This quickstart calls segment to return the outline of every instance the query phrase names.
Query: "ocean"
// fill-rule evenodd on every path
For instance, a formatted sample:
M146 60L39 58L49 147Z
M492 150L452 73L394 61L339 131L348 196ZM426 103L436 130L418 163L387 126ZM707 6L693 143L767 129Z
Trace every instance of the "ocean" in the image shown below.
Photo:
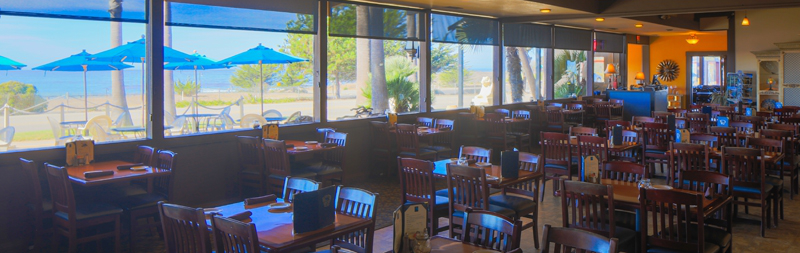
M49 97L62 96L68 93L72 96L83 96L83 72L47 72L36 70L16 70L14 71L0 71L0 83L11 81L19 81L28 84L34 85L38 90L38 94L44 97ZM226 92L235 91L235 87L230 84L230 78L236 69L215 69L211 70L198 71L198 76L201 86L201 92ZM95 72L87 72L87 91L89 96L103 96L110 95L111 91L111 72L105 71L97 71ZM131 69L124 70L124 81L126 94L130 95L142 93L142 73L140 69ZM194 80L194 70L179 70L173 71L174 79L176 81Z

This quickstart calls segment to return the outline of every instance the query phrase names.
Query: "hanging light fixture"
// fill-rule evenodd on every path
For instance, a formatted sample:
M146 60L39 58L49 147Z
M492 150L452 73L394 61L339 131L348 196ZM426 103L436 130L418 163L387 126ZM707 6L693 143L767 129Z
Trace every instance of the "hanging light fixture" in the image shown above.
M686 39L687 43L693 45L698 43L699 41L699 40L693 32L690 37Z
M743 20L742 21L741 25L744 26L749 26L750 24L750 22L748 18L747 17L747 13L745 10L745 15Z

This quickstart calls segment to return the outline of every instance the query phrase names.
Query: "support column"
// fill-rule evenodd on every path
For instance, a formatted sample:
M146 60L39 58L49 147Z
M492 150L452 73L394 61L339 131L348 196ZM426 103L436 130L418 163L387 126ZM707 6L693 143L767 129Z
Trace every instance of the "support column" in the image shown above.
M429 10L420 13L420 21L422 24L420 33L422 36L423 41L420 42L419 53L419 73L420 95L420 112L432 112L432 99L431 54L431 36L429 30L431 26L431 12Z
M316 57L314 64L314 83L316 84L314 94L314 113L315 121L323 123L327 122L327 76L328 72L327 65L328 38L327 33L328 3L326 0L318 1L318 17L315 21L317 29L317 33L314 40L314 54Z
M147 137L159 141L164 139L164 92L164 72L163 67L164 37L164 0L149 0L150 11L148 12L147 37L146 41L147 55L147 61L145 66L147 70L146 83L147 101L150 106L147 111L149 115L146 119L147 127Z

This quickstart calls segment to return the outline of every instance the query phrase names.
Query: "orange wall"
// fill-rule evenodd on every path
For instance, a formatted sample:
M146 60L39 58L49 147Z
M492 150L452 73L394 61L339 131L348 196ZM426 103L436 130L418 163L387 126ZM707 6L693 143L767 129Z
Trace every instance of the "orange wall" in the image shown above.
M688 35L671 36L651 37L650 52L650 71L651 75L648 79L648 83L652 79L652 75L657 73L658 64L663 60L670 59L676 62L679 67L679 73L677 78L670 82L661 81L663 85L671 86L675 86L680 94L685 94L686 90L686 76L690 66L686 66L686 52L703 51L727 51L727 35L707 34L698 34L699 43L692 45L688 44L685 39L689 37Z
M641 68L643 68L642 47L642 45L634 44L628 44L627 53L627 63L628 67L627 72L627 83L629 88L632 85L636 84L635 75L639 72L646 72Z

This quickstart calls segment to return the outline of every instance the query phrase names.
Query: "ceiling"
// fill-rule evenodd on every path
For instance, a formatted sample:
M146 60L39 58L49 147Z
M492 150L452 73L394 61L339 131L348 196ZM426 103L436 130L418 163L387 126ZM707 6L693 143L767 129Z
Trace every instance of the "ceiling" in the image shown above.
M508 23L544 23L594 29L611 32L655 36L683 35L703 31L706 27L701 25L701 19L705 17L727 17L732 11L754 9L792 7L800 7L800 0L673 0L667 1L659 0L497 0L355 0L357 1L419 7L438 11L453 12L499 18ZM551 13L541 13L539 9L551 9ZM643 23L643 28L634 28L635 23ZM597 16L605 18L603 22L596 21ZM720 30L718 26L712 30Z

